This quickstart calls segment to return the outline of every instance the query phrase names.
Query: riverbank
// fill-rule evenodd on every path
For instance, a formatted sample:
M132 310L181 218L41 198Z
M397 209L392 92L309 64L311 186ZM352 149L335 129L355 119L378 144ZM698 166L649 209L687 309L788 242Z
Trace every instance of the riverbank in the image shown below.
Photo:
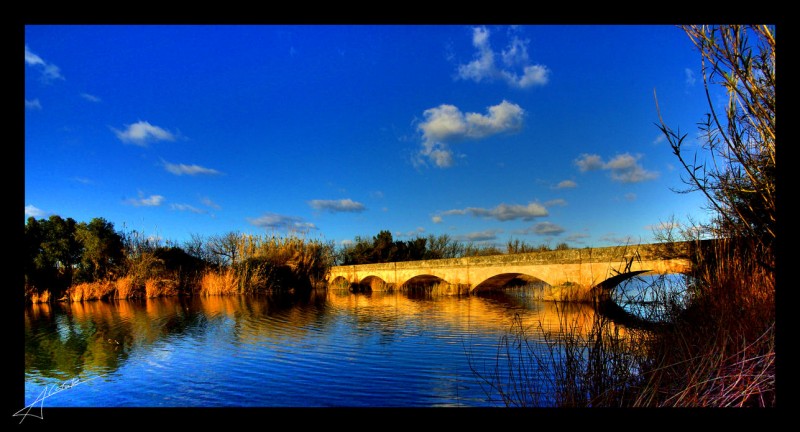
M487 385L508 406L529 406L546 387L553 395L545 404L566 407L776 407L775 290L774 264L762 260L775 255L748 239L717 241L712 247L698 252L695 258L686 306L672 309L664 325L653 328L627 328L621 332L618 323L596 313L590 332L576 332L576 324L565 318L561 323L561 332L547 342L547 350L530 343L531 328L516 323L501 341L497 362L504 369L516 372L503 376L489 373L484 375Z

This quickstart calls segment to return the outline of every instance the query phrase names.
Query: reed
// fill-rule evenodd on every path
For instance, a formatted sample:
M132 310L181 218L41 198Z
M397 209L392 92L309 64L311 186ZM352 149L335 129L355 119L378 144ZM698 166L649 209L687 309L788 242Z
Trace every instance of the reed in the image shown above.
M324 280L328 269L332 261L332 245L316 240L311 240L293 235L285 237L250 235L241 235L236 246L238 262L230 266L236 271L240 292L244 293L283 290L307 290Z
M773 255L756 242L729 239L715 243L711 249L700 252L696 260L698 264L694 274L697 281L690 306L674 320L674 325L658 335L651 345L653 357L647 371L649 380L647 388L642 392L640 404L650 406L774 406L775 400L775 274L755 258Z
M30 295L29 299L30 299L31 303L37 304L42 303L49 303L51 295L49 290L45 290L41 292L34 290Z
M723 240L704 250L698 248L690 291L685 308L669 308L658 326L641 329L617 325L600 313L594 313L588 332L575 316L559 315L560 330L551 337L539 323L540 333L545 334L544 341L532 341L518 317L506 335L501 338L494 368L481 371L470 364L489 397L510 406L594 407L601 406L645 407L771 407L776 405L775 378L775 274L752 256L768 257L772 253L761 251L762 245L746 240Z
M145 281L145 291L146 297L151 298L166 296L171 296L178 295L178 282L170 279L158 279L152 278Z
M116 287L116 292L114 297L117 299L126 299L130 298L141 297L145 295L144 288L141 284L137 284L135 278L129 274L120 278L115 281Z
M93 282L87 282L74 285L67 289L66 293L66 297L69 301L78 302L105 299L113 297L116 291L116 286L114 282L108 281L97 281Z
M533 329L525 327L517 314L508 332L501 338L493 368L480 370L470 361L471 370L480 378L485 392L490 399L499 401L507 406L522 407L588 407L631 406L635 400L638 386L642 379L640 373L641 363L647 359L645 346L648 335L645 331L627 330L599 314L593 313L591 317L567 311L571 304L559 303L557 307L559 330L555 335L548 333L541 322ZM531 331L545 336L541 338L530 337Z
M239 294L239 284L238 277L234 271L230 269L226 269L219 272L209 271L203 274L200 283L199 294L204 296L227 295Z

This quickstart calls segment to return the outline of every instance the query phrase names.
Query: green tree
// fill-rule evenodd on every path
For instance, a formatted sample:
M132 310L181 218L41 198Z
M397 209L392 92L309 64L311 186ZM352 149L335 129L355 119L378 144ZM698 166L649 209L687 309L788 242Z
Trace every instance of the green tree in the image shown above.
M25 245L26 257L24 267L26 283L41 290L48 289L57 294L72 283L74 269L80 261L82 250L80 243L75 239L76 223L74 219L70 218L65 219L57 215L53 215L46 219L37 220L32 217L28 218L25 230Z
M413 239L406 242L406 247L407 251L406 256L406 260L420 260L424 259L427 247L427 239L418 237L418 238Z
M93 281L105 278L112 278L118 275L119 271L124 264L125 256L122 236L114 230L114 225L103 218L94 218L88 223L79 223L75 231L75 238L83 248L83 253L80 261L78 279L80 281Z
M454 258L464 256L465 250L466 250L465 245L446 234L442 234L437 237L432 234L427 237L426 246L425 259L433 259Z

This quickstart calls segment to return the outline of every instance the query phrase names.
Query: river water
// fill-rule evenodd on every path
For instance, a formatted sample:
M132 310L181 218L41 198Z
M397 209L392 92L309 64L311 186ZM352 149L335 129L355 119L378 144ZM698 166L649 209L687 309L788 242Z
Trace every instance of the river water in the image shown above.
M594 314L590 306L538 301L521 289L479 296L414 295L401 292L352 293L346 290L324 290L301 296L249 296L168 298L128 301L44 304L27 306L25 313L25 393L26 405L47 394L44 407L463 407L504 406L485 380L497 370L502 339L516 322L522 324L532 344L556 337L564 322L590 323ZM53 392L60 385L63 391Z

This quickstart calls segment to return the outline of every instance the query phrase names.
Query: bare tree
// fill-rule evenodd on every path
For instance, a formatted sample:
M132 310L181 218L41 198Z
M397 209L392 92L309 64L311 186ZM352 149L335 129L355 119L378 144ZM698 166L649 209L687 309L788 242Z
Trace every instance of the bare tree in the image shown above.
M708 227L716 237L746 237L754 239L764 250L770 250L776 237L775 72L775 26L759 25L717 25L713 26L682 26L701 54L703 82L709 110L699 127L702 134L702 153L689 151L684 144L686 136L666 125L659 112L659 127L686 172L682 178L688 189L680 192L701 191L716 214L714 226ZM723 110L716 107L712 97L712 87L719 85L726 91L728 98Z
M213 235L207 240L206 247L209 253L215 256L216 265L228 265L235 266L240 257L239 256L239 248L241 233L232 231L222 235Z

